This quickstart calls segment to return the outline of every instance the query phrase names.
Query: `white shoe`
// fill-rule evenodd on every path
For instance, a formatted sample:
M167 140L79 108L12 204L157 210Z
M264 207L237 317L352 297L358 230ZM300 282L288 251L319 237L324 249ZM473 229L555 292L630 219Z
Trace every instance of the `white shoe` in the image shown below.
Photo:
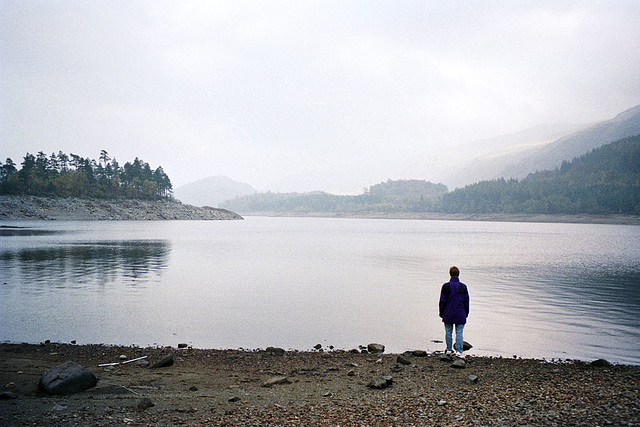
M465 360L465 357L463 353L461 352L457 352L456 354L456 358L457 357L460 359Z

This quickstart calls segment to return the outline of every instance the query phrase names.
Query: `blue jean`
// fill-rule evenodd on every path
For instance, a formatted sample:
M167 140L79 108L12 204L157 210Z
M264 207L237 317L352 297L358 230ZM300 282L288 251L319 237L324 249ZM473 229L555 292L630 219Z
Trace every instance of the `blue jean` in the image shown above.
M456 336L456 342L455 347L457 352L462 353L463 351L463 331L465 324L455 324ZM452 336L454 324L449 324L445 323L445 330L446 352L453 352L452 345Z

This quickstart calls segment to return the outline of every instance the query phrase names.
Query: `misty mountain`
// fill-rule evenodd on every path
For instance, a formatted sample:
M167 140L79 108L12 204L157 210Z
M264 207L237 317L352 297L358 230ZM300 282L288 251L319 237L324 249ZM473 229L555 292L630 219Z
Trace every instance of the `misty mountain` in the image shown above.
M563 136L552 142L536 145L533 140L530 148L520 140L514 137L513 145L515 152L501 154L497 152L479 156L457 170L455 174L442 181L451 186L456 187L483 180L489 180L499 178L512 178L521 179L536 171L551 170L560 166L563 161L569 161L594 149L626 137L640 134L640 104L619 114L611 120L600 122ZM526 149L518 151L518 147Z
M222 201L245 195L255 194L256 190L248 184L236 181L224 176L212 176L179 187L174 190L174 197L185 203L197 206L206 206L217 207Z
M454 190L442 197L440 209L447 213L525 213L548 214L617 214L640 215L640 135L636 135L597 148L570 161L564 161L559 168L533 173L521 180L504 178L488 181L483 181Z
M456 147L456 164L455 168L447 167L446 172L437 178L453 189L480 181L494 179L502 177L503 171L507 165L518 162L524 158L534 155L540 148L553 142L563 137L583 129L588 125L580 124L555 123L540 125L520 131L491 138L472 142Z

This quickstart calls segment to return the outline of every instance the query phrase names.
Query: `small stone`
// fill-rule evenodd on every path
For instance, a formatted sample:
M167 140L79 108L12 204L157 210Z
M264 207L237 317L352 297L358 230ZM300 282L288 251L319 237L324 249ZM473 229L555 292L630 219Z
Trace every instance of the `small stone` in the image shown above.
M285 350L281 348L275 347L271 347L270 345L265 351L266 353L275 356L282 356L285 354Z
M123 360L127 360L129 358L125 355L123 354L119 356L119 359L125 361Z
M407 365L411 365L412 363L406 356L402 355L398 355L397 358L397 363L400 364Z
M314 347L314 349L319 350L322 348L322 344L316 344Z
M429 373L434 372L434 368L432 366L428 365L421 369L422 372Z
M385 346L381 344L375 343L369 343L367 347L368 352L376 354L379 353L383 353L385 350Z
M241 400L238 396L233 396L227 400L229 401L227 402L237 402Z
M598 359L591 362L592 367L593 366L600 367L604 367L611 366L611 363L608 361L604 359Z
M191 391L198 391L198 388L196 386L192 386L188 389Z
M472 374L467 377L467 381L471 384L476 384L478 383L478 379L477 375Z
M347 376L355 376L355 371L352 369L347 372Z
M262 387L272 387L273 385L284 384L290 384L291 382L287 377L281 376L277 376L267 380L264 384L263 382Z
M451 366L455 368L462 369L466 368L466 363L463 359L459 359L459 358L455 360L454 360Z
M426 351L422 350L414 350L410 353L415 357L424 357L428 356L428 353Z
M188 344L186 343L179 343L178 345L178 349L180 349L187 348L188 346Z
M16 387L14 382L10 382L8 383L3 387L6 389L12 389Z
M393 378L394 377L388 376L382 376L380 377L375 377L370 380L370 381L367 385L367 387L377 389L383 389L388 387L392 384Z
M174 360L173 355L172 356L171 354L164 357L160 360L150 367L152 369L171 366L174 364Z
M155 405L151 400L150 398L142 398L139 402L138 404L138 408L142 410L146 410L147 409L155 406Z
M442 354L439 358L440 360L445 362L449 362L454 360L453 356L449 353L445 353L447 354Z
M445 406L447 403L447 401L442 399L437 402L437 406Z
M402 365L398 364L395 365L395 366L391 368L391 371L394 372L400 372L404 369Z
M324 397L331 397L333 396L332 392L328 391L324 393L323 396Z

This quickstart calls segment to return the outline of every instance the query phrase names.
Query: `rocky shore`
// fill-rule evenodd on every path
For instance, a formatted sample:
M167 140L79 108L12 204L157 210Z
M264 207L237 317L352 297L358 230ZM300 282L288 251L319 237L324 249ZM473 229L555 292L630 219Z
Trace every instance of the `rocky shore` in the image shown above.
M32 196L13 196L1 195L0 200L0 220L219 220L242 219L240 215L227 210L208 207L198 207L181 203L175 200L116 200L94 199L40 197Z
M611 365L607 362L549 361L468 356L458 367L438 353L429 354L419 350L399 355L356 350L341 351L319 348L315 351L297 352L274 348L263 350L207 350L190 348L184 344L171 348L147 348L45 343L38 345L0 343L0 425L87 425L96 426L119 425L155 426L192 425L290 426L428 426L558 426L579 425L596 426L640 424L640 366ZM38 390L38 384L50 369L70 361L81 365L97 376L98 384L80 392L67 395L52 395Z

